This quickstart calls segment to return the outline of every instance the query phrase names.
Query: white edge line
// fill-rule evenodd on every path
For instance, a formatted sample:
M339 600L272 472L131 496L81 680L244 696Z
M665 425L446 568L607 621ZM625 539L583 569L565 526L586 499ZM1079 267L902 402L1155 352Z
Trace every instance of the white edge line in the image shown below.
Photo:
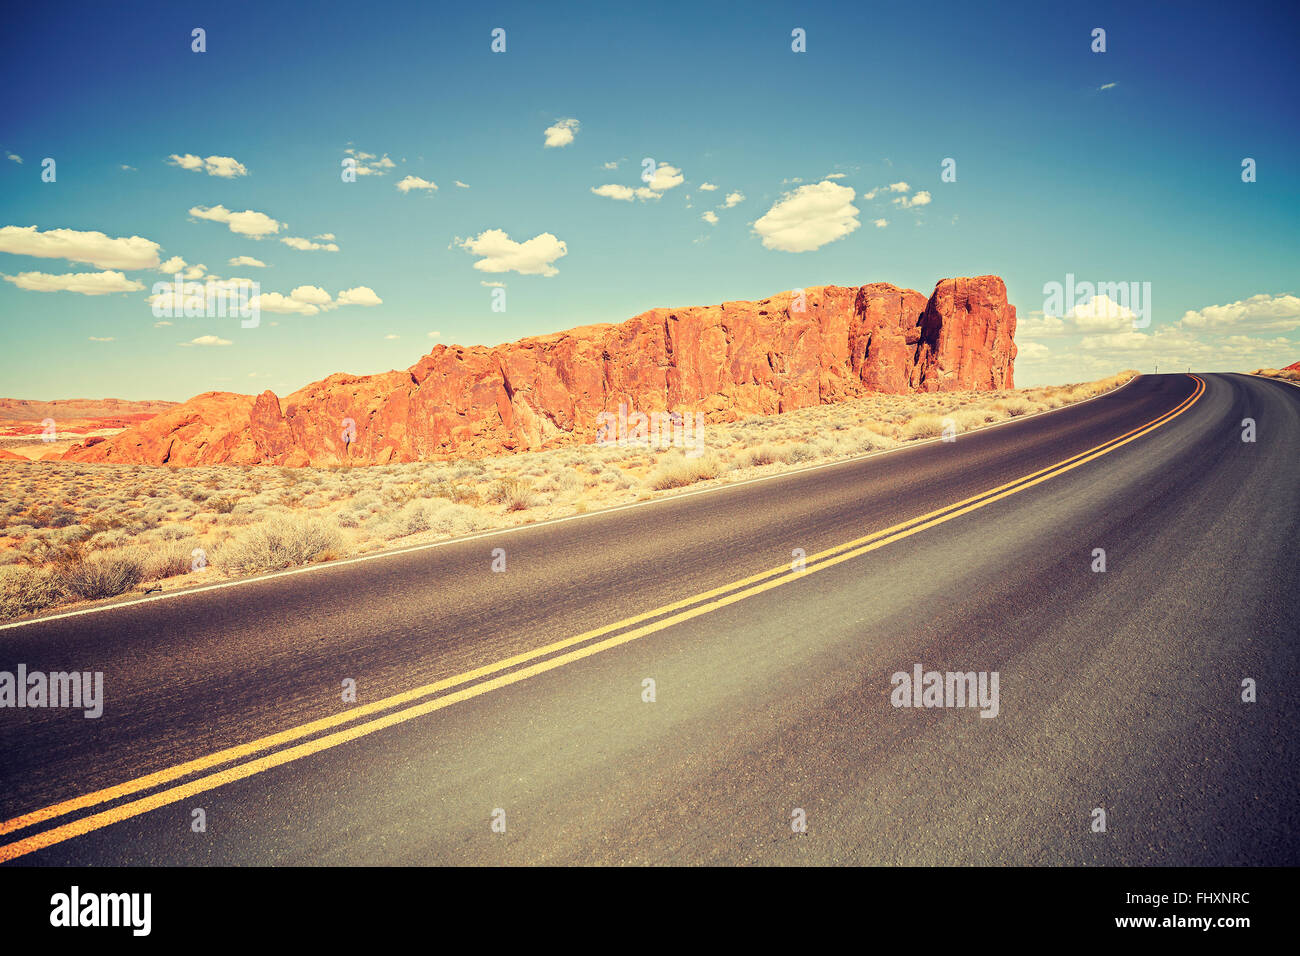
M0 625L2 631L74 617L115 610L283 577L338 568L366 561L398 556L504 534L534 529L573 520L601 516L635 508L678 501L687 498L861 461L942 441L942 435L864 454L787 471L607 508L503 528L491 529L468 535L317 564L287 569L247 578L236 579L108 604L27 619ZM981 426L963 433L971 434L1078 407L1100 398L1116 394L1144 376L1140 373L1123 385L1078 402Z

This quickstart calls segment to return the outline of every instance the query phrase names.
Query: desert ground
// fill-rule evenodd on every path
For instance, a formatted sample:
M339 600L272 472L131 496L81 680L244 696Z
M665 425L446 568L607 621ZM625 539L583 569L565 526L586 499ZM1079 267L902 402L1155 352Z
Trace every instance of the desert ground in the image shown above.
M575 446L475 460L362 467L300 468L221 466L186 468L37 461L0 461L0 620L11 620L53 609L78 607L131 594L180 588L574 514L675 493L678 489L737 481L821 463L832 462L950 433L956 434L1087 399L1123 385L1138 373L1129 371L1095 382L1009 391L870 396L846 402L705 427L702 453L689 455L681 449L612 444Z

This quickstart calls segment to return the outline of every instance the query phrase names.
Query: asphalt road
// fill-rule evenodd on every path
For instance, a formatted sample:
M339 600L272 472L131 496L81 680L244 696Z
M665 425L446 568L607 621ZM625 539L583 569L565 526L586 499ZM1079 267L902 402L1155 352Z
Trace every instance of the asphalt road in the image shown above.
M0 709L0 857L21 865L145 864L738 863L788 864L1300 864L1297 786L1300 481L1300 388L1244 375L1156 375L1079 406L869 458L574 519L0 630L0 669L103 671L106 705L98 721L64 709ZM998 673L998 715L985 719L975 707L893 707L891 674L924 670ZM159 776L17 824L15 818L151 774ZM1256 420L1256 442L1242 442L1242 418ZM807 571L789 572L795 548L807 553ZM1257 702L1242 702L1243 679L1257 682ZM357 681L357 704L341 701L347 679ZM495 548L505 549L506 571L492 571Z

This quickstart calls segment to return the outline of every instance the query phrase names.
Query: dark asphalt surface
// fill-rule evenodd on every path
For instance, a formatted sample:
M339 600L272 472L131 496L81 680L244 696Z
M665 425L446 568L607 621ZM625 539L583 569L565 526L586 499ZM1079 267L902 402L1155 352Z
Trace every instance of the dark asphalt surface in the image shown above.
M1300 862L1295 693L1300 622L1300 481L1300 388L1243 375L1205 375L1206 394L1171 423L1052 479L856 558L567 665L22 857L18 864L834 863L1293 864ZM1196 388L1188 375L1145 376L1115 394L1042 416L854 462L608 513L129 607L0 630L0 669L104 671L107 708L99 721L61 710L0 710L1 820L344 710L339 682L355 678L363 704L788 564L794 547L812 554L969 497L1099 445L1171 410ZM891 673L924 669L999 672L1000 714L890 706ZM1240 702L1244 677L1258 681L1258 703ZM207 833L190 832L191 809L206 811ZM1256 443L1240 441L1244 417L1259 423ZM495 547L506 548L507 572L489 570ZM1091 571L1093 548L1106 548L1107 572ZM1090 831L1095 807L1107 810L1107 832ZM656 681L657 701L642 702L643 679ZM494 809L505 810L506 833L492 831ZM807 832L792 832L794 810L805 812ZM0 845L50 825L0 836Z

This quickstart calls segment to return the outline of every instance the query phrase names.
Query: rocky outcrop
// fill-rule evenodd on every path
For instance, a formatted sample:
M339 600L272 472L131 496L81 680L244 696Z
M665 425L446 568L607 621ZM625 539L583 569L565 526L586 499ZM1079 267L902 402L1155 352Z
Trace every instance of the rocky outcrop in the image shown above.
M601 411L702 412L713 422L842 401L872 392L1012 389L1016 316L1000 277L942 279L930 297L885 283L851 287L826 286L779 294L760 301L649 311L620 324L593 325L495 347L438 346L409 369L371 376L333 375L280 399L270 391L255 396L208 392L95 445L73 447L64 455L69 460L187 465L227 463L288 465L365 464L485 455L594 440Z

